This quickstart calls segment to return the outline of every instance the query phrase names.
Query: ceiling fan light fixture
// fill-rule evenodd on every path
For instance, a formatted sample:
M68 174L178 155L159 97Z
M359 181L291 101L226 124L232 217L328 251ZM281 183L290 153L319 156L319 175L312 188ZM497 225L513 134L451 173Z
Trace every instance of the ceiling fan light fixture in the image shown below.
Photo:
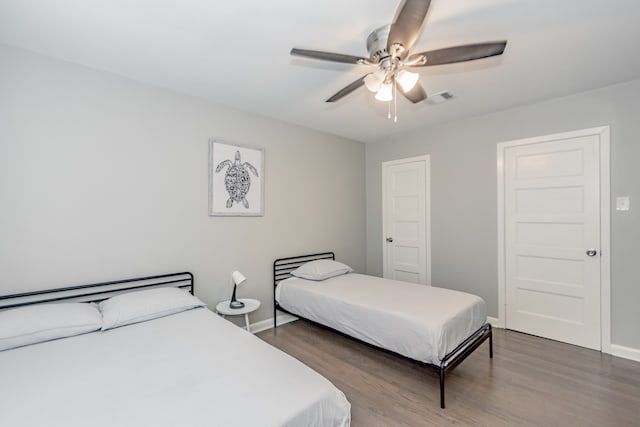
M381 88L376 92L375 99L376 99L380 101L390 101L393 99L392 88L392 84L390 83L385 83L387 84L382 84Z
M378 92L382 86L382 82L374 73L370 73L364 78L364 82L367 89L372 92Z
M396 80L400 85L405 93L409 91L414 88L417 83L419 78L419 74L411 72L405 70L401 70L397 73Z
M378 68L378 69L371 73L366 76L364 80L366 86L371 92L375 92L379 91L386 78L386 71L382 69Z

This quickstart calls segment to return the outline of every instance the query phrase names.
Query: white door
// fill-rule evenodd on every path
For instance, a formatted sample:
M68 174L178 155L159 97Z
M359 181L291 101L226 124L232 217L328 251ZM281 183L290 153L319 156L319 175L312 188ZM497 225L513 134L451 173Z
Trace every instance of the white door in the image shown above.
M429 185L430 167L429 156L422 156L412 158L387 162L382 163L383 189L383 277L404 281L430 285L429 205Z
M507 147L504 151L504 232L506 296L506 328L594 349L600 349L601 337L601 289L600 146L600 135L563 134L541 138L537 142Z

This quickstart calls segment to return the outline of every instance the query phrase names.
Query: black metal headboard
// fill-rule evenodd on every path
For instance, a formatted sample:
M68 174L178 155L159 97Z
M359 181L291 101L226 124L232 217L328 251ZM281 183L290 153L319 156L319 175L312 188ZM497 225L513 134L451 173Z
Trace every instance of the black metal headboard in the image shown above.
M192 295L194 291L194 281L193 274L189 272L174 273L90 284L72 286L21 293L6 295L0 295L0 310L16 307L42 303L69 301L80 302L97 302L121 293L149 288L176 287L188 290Z
M300 266L308 262L316 260L325 259L335 260L335 254L332 252L320 253L303 255L276 259L273 264L273 281L274 285L273 289L274 309L274 329L277 325L276 317L277 315L277 309L288 313L288 311L284 309L277 303L275 291L279 282L292 276L290 273Z

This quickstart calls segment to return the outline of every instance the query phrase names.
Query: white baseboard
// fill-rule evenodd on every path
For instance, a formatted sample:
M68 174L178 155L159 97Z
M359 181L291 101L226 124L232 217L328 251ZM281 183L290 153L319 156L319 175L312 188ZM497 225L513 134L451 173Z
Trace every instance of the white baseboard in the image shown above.
M255 333L263 331L269 329L273 327L273 317L265 320L253 323L250 326L252 332ZM294 316L287 314L279 314L277 317L277 324L278 326L298 320L298 318ZM492 324L493 327L498 328L503 328L503 326L499 319L491 317L487 317L487 321Z
M611 346L611 355L631 360L640 362L640 349L631 348L619 345L613 344ZM273 317L265 320L254 323L250 325L252 333L257 333L269 329L273 327ZM298 320L297 317L287 314L279 314L277 317L277 324L278 326ZM492 317L487 317L487 321L495 328L504 328L504 326L500 319Z
M611 355L631 360L640 362L640 349L625 347L620 345L612 344L611 347Z
M260 332L268 329L273 328L273 317L265 320L254 323L250 325L251 332L254 333ZM298 320L298 318L294 316L287 314L277 314L277 324L278 326Z
M503 329L504 327L503 323L500 319L488 316L487 319L488 322L491 323L492 327L496 328L500 328Z
M609 348L610 351L603 347L602 353L607 353L619 357L631 360L640 362L640 349L631 348L622 346L621 345L611 344ZM491 317L487 317L487 321L492 324L493 328L499 328L504 329L504 324L500 319Z
M253 323L250 326L252 333L257 333L269 329L273 327L273 317L265 320ZM298 320L298 318L294 316L287 314L279 314L277 317L277 324L278 326ZM497 328L504 328L504 327L499 319L491 317L487 317L487 321L492 324L492 327Z

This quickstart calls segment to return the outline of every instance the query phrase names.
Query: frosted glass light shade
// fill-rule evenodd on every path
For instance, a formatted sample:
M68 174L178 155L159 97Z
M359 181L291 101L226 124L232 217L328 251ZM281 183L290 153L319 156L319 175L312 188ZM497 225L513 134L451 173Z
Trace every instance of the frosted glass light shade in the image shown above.
M367 89L372 92L376 92L380 89L382 85L382 81L377 77L375 73L370 73L372 74L368 74L364 79L364 82Z
M390 101L393 99L392 88L392 84L388 83L390 84L383 84L375 96L376 99L380 101Z
M402 70L397 73L396 81L400 84L404 92L407 92L414 88L419 78L419 74L411 72L404 70Z

